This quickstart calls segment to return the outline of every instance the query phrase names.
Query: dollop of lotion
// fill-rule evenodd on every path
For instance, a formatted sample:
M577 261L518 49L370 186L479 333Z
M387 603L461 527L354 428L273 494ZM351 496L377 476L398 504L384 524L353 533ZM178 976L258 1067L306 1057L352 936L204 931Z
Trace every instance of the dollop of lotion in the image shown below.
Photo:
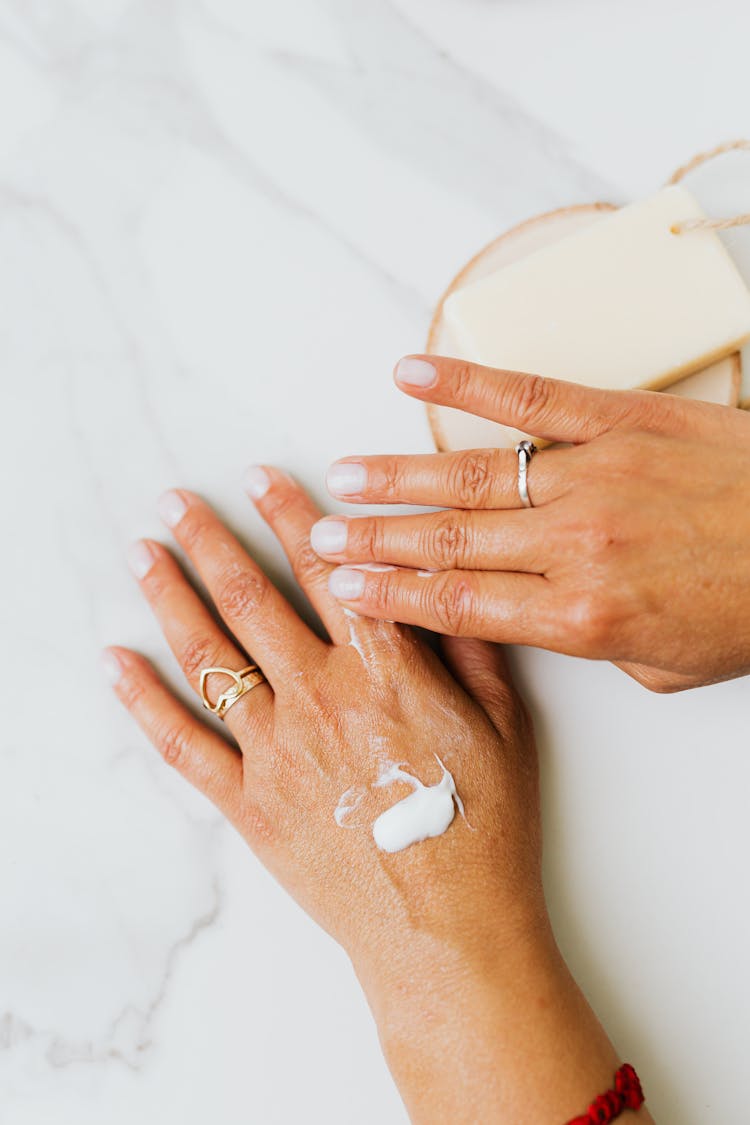
M440 758L434 754L443 772L440 781L432 786L426 786L417 778L398 765L391 765L382 773L376 784L381 787L397 781L404 781L412 787L413 792L380 815L373 824L372 833L378 848L389 853L395 853L423 840L442 835L454 820L456 806L464 817L463 805L457 792L453 776L446 768Z

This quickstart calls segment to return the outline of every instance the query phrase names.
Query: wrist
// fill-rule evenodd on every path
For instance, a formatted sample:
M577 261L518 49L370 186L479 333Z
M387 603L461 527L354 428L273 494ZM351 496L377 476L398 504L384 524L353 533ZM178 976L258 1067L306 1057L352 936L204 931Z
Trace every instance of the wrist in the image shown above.
M546 921L512 943L484 944L481 950L459 950L454 946L419 943L409 969L405 962L374 987L365 986L377 1024L384 1053L409 1112L414 1122L498 1120L557 1125L581 1112L599 1091L607 1089L620 1061L564 963Z
M370 963L366 969L354 964L373 1012L382 1041L396 1043L401 1036L410 1036L412 1028L449 1022L455 1026L457 1012L472 1011L478 1016L495 1011L503 998L519 990L519 967L522 962L550 966L560 960L547 920L508 939L499 935L485 935L475 941L452 941L417 932L380 962L374 974ZM528 980L531 974L525 969L520 976Z
M349 950L353 966L369 1002L382 1040L387 1040L412 1023L418 1025L424 1020L439 1022L443 1013L450 1015L471 996L485 1001L502 993L517 974L518 961L532 957L537 961L560 960L544 905L534 902L514 918L506 915L502 927L490 924L483 926L476 918L458 923L454 916L447 927L413 925L403 920L393 929L379 931L363 951Z

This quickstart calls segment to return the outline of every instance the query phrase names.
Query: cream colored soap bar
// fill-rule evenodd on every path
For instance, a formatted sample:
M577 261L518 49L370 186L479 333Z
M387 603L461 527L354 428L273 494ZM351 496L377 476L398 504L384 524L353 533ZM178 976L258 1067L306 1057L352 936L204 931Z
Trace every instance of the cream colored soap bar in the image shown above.
M489 366L533 372L609 389L662 388L738 349L750 336L750 293L716 233L707 230L673 234L672 225L688 219L705 217L695 199L681 187L673 186L646 200L616 211L592 225L453 293L444 304L444 317L460 357Z

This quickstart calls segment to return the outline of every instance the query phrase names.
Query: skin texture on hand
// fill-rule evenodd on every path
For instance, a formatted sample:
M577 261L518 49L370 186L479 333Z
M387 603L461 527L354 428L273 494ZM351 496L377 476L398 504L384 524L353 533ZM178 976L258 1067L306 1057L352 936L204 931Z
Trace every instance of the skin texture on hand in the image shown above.
M537 646L578 656L613 661L651 690L674 691L747 674L750 664L750 413L650 392L608 392L515 372L499 371L440 357L410 357L397 367L396 381L404 392L428 402L455 407L518 428L559 446L541 449L530 463L527 482L534 509L522 508L517 485L518 461L514 450L486 449L433 455L350 457L331 466L328 489L338 498L354 503L402 503L440 506L441 512L407 516L329 517L314 527L311 542L322 558L340 565L331 577L331 589L343 604L361 614L419 625L442 633ZM389 566L376 572L358 569L365 562Z
M244 668L251 659L261 666L268 680L240 698L225 715L232 740L199 719L167 689L143 657L122 647L107 649L106 662L119 698L168 762L217 805L283 886L348 951L370 1002L389 1063L415 1122L491 1120L554 1125L582 1110L611 1080L619 1059L560 959L548 924L541 883L541 837L537 767L532 730L497 647L480 641L448 639L442 661L409 627L349 617L327 588L331 569L309 546L310 529L320 514L293 480L273 469L254 469L246 481L258 509L276 532L330 639L322 639L305 624L208 506L193 494L180 490L163 496L159 509L214 601L216 616L190 585L172 554L154 540L141 541L131 550L131 567L189 683L196 691L204 667ZM392 855L378 851L370 829L375 816L410 791L402 782L388 789L371 788L385 760L399 763L428 785L440 780L436 752L452 773L465 808L444 834ZM342 793L357 785L368 789L369 797L352 815L353 830L339 828L333 815ZM212 699L228 684L213 673L207 680Z

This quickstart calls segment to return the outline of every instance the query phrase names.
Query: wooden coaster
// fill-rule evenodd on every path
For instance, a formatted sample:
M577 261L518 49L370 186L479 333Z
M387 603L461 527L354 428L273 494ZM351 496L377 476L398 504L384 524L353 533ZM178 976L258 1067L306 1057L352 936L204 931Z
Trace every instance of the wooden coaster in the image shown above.
M569 207L535 217L513 228L488 245L467 263L450 284L437 306L428 335L426 353L451 356L459 354L443 318L443 303L452 292L547 245L594 223L616 208L613 204L595 203ZM518 430L449 408L427 404L427 413L436 446L439 451L513 445L519 440ZM735 353L723 360L676 382L663 392L736 407L739 403L742 370L740 353Z

